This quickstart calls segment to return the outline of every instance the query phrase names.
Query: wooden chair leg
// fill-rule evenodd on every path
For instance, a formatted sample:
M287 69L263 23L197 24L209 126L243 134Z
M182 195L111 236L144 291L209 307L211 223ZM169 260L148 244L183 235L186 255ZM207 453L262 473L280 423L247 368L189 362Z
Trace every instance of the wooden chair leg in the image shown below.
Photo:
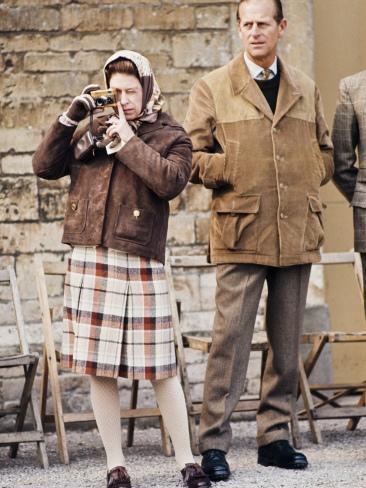
M306 375L303 363L301 358L299 358L299 374L300 390L303 398L304 404L306 410L310 428L311 432L312 432L313 442L318 444L322 443L322 438L320 430L314 416L315 411L307 376Z
M43 368L41 376L41 380L40 403L40 411L41 419L43 427L45 427L45 421L47 406L48 383L49 374L47 357L46 353L46 349L44 346L43 351Z
M137 405L138 395L139 382L138 380L134 380L132 381L131 390L130 405L130 409L136 409ZM129 418L128 421L127 443L127 447L129 447L133 446L134 435L135 419L136 418Z
M16 419L15 428L15 432L22 432L23 428L28 406L31 396L32 389L36 372L38 363L38 358L35 358L35 362L28 366L24 366L25 381L22 394L20 403L19 412ZM9 451L9 455L11 458L15 458L18 452L19 442L11 446Z
M46 358L51 388L53 408L58 444L58 449L60 456L61 462L65 464L69 464L69 459L65 427L61 397L61 392L57 364L55 347L52 328L52 321L48 304L48 297L45 277L42 264L38 263L37 285L41 311L45 345Z
M352 417L354 418L350 418L347 425L347 429L353 431L351 430L355 430L361 418L362 417ZM364 391L361 395L361 396L357 405L358 406L362 407L366 406L366 391Z
M300 433L299 424L296 408L296 398L293 398L291 402L291 431L293 446L297 449L301 449L302 445Z
M37 431L43 432L43 428L41 418L38 402L33 393L30 401L30 405L34 422L34 426ZM48 459L44 437L43 436L43 441L37 442L38 455L41 463L44 469L46 469L49 467L49 463Z

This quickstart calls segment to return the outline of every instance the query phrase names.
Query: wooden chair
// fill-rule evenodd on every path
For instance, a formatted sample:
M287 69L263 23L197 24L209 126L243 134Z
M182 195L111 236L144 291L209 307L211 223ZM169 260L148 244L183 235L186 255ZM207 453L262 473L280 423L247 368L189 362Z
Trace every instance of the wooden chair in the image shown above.
M8 409L0 410L0 417L8 415L16 415L15 428L15 433L0 433L0 445L11 445L9 454L11 458L15 458L17 454L20 443L33 442L37 443L37 451L43 468L48 468L48 461L42 424L38 403L32 390L39 360L38 355L30 353L28 344L25 336L24 323L19 294L15 272L11 266L6 269L0 270L0 284L10 286L16 321L17 333L19 341L19 353L0 356L0 368L10 368L19 367L23 368L25 379L19 405ZM24 431L24 424L29 405L33 426L33 431Z
M44 336L44 367L42 375L41 406L41 415L43 424L50 423L55 423L57 435L59 453L61 461L65 464L69 464L69 457L67 444L66 425L75 423L95 421L94 414L90 412L79 412L67 413L63 411L62 400L62 390L59 375L60 352L56 350L53 333L52 310L49 303L46 276L66 276L66 262L50 262L38 260L37 265L37 284L38 294L41 311ZM159 417L163 451L169 457L172 453L170 439L163 423L159 407L147 408L137 408L137 401L138 381L133 381L131 394L130 409L121 409L121 419L129 419L127 445L131 446L133 442L134 422L136 418ZM46 414L48 387L49 380L53 405L53 414Z
M362 417L366 417L366 382L352 382L340 384L309 384L308 379L318 360L326 344L337 344L366 343L366 331L350 332L328 331L320 336L313 344L312 349L304 362L300 364L300 381L301 391L304 402L304 409L298 412L299 420L308 419L317 432L316 436L321 442L321 436L317 421L324 419L349 419L347 426L348 430L354 430ZM348 264L353 266L357 283L363 300L363 291L362 268L359 254L352 252L323 254L321 264L326 265L333 265ZM358 404L348 405L340 402L355 396L359 396Z

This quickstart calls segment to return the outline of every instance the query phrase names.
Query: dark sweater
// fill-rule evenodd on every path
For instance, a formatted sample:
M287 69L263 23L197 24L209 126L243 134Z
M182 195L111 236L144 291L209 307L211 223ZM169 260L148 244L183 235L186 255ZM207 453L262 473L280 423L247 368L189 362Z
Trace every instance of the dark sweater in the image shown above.
M280 75L279 70L275 77L269 80L254 80L258 85L266 99L273 113L275 113L280 81Z

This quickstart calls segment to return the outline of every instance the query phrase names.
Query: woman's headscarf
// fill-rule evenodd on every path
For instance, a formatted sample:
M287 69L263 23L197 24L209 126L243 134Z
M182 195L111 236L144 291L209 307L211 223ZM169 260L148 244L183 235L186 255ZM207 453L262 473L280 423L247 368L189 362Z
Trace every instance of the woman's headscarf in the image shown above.
M159 111L161 111L164 101L149 62L147 58L136 52L128 50L120 50L113 54L106 62L104 66L104 75L107 88L109 88L109 85L106 74L106 69L108 65L121 59L126 59L130 61L135 65L139 75L143 91L142 106L142 113L133 121L128 121L136 130L141 123L144 122L152 123L156 121L158 116Z

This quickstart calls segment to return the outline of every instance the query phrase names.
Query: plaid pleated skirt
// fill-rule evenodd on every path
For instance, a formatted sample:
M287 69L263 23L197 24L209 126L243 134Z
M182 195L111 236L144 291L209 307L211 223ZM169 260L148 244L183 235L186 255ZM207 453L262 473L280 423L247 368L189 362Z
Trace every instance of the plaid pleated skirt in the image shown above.
M157 380L173 376L177 374L174 338L168 288L163 264L155 260L101 247L73 247L65 280L64 301L64 323L61 356L61 367L72 369L76 373L110 377L122 377L130 379L140 379Z

